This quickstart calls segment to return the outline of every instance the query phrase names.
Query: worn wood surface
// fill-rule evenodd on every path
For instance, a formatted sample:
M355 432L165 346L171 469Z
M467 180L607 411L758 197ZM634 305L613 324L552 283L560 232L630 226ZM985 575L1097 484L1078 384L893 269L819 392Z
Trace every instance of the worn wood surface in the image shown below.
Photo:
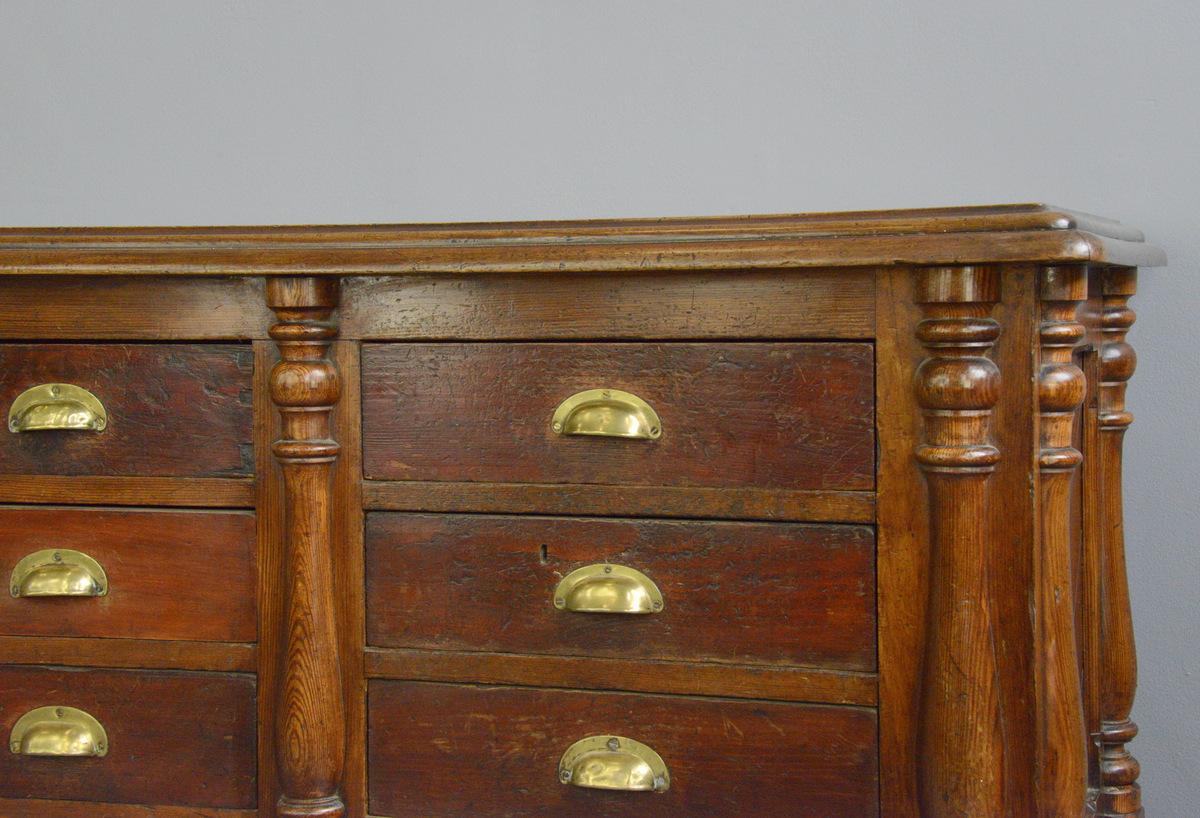
M859 818L877 814L876 719L869 709L611 693L441 685L374 681L370 687L370 811L380 816L486 816L490 815L723 816L816 814ZM575 740L600 733L636 738L654 748L669 766L672 784L667 792L654 794L586 790L559 783L555 772L561 755Z
M247 512L184 512L14 507L0 507L0 575L7 577L20 559L35 551L58 548L81 551L99 562L108 577L109 592L101 597L16 598L7 593L0 594L0 634L16 635L121 637L149 639L254 642L256 638L254 515Z
M50 504L232 508L253 508L255 504L255 483L251 477L235 478L115 477L91 475L0 475L0 502L18 504Z
M363 348L364 470L367 478L496 482L868 490L874 487L873 352L871 345L850 343L806 344L370 344ZM550 418L561 401L582 390L604 387L629 391L647 401L660 416L663 432L657 441L555 435Z
M370 514L367 519L367 641L375 646L654 659L676 659L793 665L870 671L875 669L874 534L868 527L579 519L466 515ZM647 575L663 593L664 610L646 615L590 615L558 610L552 602L558 580L577 568L599 562L633 567Z
M874 270L781 271L746 270L737 274L668 272L655 274L495 275L350 278L346 282L340 322L343 337L382 340L480 339L485 340L602 339L606 340L735 338L758 339L793 339L801 337L844 339L870 339L874 330Z
M0 405L5 413L19 395L31 387L46 383L69 383L88 389L106 406L109 426L102 431L47 431L0 435L0 468L5 474L51 475L228 477L253 474L250 401L252 359L248 347L236 345L14 344L0 346Z
M0 798L0 813L8 818L78 818L85 815L101 815L105 818L259 818L259 812L254 809L228 809L166 806L162 805L98 804L81 801L48 800L40 799L32 800Z
M144 668L170 670L202 670L232 672L254 672L258 653L257 645L250 643L207 642L176 640L106 639L78 637L34 636L0 636L0 664L28 664L100 668Z
M147 340L220 340L264 338L271 321L264 297L264 282L262 278L106 277L58 277L32 276L0 278L0 340Z
M0 798L35 798L184 806L248 808L254 806L255 686L253 677L242 675L15 667L0 667L0 728L7 737L19 716L40 706L63 705L85 710L103 725L109 737L109 751L105 757L69 758L35 757L0 752Z
M783 666L597 658L468 651L436 651L420 649L388 649L368 647L365 654L366 676L376 678L625 691L871 706L878 704L876 674L872 673Z

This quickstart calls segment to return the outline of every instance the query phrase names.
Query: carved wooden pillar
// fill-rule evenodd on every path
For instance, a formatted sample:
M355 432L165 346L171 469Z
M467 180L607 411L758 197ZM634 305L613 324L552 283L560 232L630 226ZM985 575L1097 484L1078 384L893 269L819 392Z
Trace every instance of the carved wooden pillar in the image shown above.
M1039 549L1035 562L1035 627L1038 650L1036 685L1038 758L1037 769L1039 813L1048 816L1082 816L1087 798L1087 743L1078 652L1072 556L1072 485L1083 457L1073 444L1076 414L1086 392L1085 373L1074 363L1074 349L1085 336L1085 327L1075 319L1078 308L1087 297L1088 282L1086 267L1043 267L1039 280L1041 307L1038 399L1040 435L1038 459L1040 496Z
M284 564L284 656L276 698L276 759L281 795L276 809L279 817L317 816L339 818L346 812L339 793L344 760L345 730L336 623L331 542L332 466L340 450L331 433L330 414L340 395L339 375L327 355L337 329L328 322L337 303L338 280L310 277L268 278L267 301L280 321L269 331L282 355L270 376L271 396L282 416L282 438L274 443L273 452L281 465L285 494Z
M1137 734L1137 726L1130 718L1136 687L1137 668L1126 570L1123 525L1122 470L1123 437L1133 418L1125 409L1126 384L1135 370L1136 354L1124 339L1136 316L1127 304L1136 289L1136 269L1120 268L1104 271L1103 292L1100 403L1100 429L1102 468L1104 477L1101 621L1101 785L1096 814L1104 816L1142 815L1138 763L1125 747Z
M918 793L923 816L1003 815L1003 740L1000 719L994 625L986 566L990 537L987 509L989 478L1001 454L991 441L991 414L999 396L1000 371L986 355L1000 335L1000 326L989 314L999 298L999 275L994 268L964 266L928 268L918 271L916 295L925 316L915 332L928 353L915 375L916 397L923 411L924 435L915 455L926 477L930 515L928 628L922 677L918 747Z

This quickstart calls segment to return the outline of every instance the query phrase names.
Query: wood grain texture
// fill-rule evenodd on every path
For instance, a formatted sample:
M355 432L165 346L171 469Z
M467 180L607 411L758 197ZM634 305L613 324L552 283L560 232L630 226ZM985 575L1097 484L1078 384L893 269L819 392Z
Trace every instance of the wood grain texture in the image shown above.
M363 347L364 471L368 478L420 480L843 490L870 489L874 486L873 353L871 345L846 343L810 344L370 344ZM609 387L634 393L653 406L662 420L662 438L650 441L556 435L549 421L558 403L581 390Z
M1087 794L1087 744L1079 659L1081 647L1077 627L1077 572L1074 531L1081 523L1072 514L1075 480L1084 455L1075 447L1077 414L1086 392L1085 375L1075 361L1075 349L1087 332L1076 316L1087 296L1089 276L1085 267L1043 267L1039 273L1040 306L1038 392L1039 424L1038 480L1039 494L1039 550L1035 563L1034 614L1038 655L1034 664L1038 716L1037 801L1039 814L1046 816L1083 815Z
M259 814L257 810L176 807L160 805L98 804L80 801L47 800L41 799L33 800L0 798L0 813L8 818L78 818L82 815L101 815L105 818L258 818Z
M256 644L245 643L82 638L42 636L0 636L0 664L41 665L94 668L144 668L168 670L203 670L223 672L251 672L255 670L258 652Z
M254 807L255 684L252 677L234 675L105 670L69 670L52 668L0 667L0 727L7 736L18 718L34 708L59 704L83 709L104 725L110 742L107 756L95 758L41 758L0 752L0 798L36 798L185 806L245 808Z
M250 392L252 359L248 348L238 345L0 344L0 405L4 412L23 391L43 383L70 383L92 391L108 411L108 427L102 431L50 431L0 435L0 467L6 474L51 475L229 477L253 474Z
M39 550L58 548L81 551L99 562L108 577L109 591L102 597L22 598L0 593L0 633L9 635L82 636L246 642L256 641L254 515L246 512L183 512L95 510L63 508L0 507L0 575L7 577L20 559Z
M222 278L140 277L135 279L115 277L57 277L33 276L0 278L0 340L174 340L238 340L265 337L271 318L263 296L264 282L262 278Z
M498 512L604 516L703 518L856 523L870 523L875 521L875 494L871 492L811 491L760 489L724 489L693 487L505 484L413 481L366 481L363 486L365 508L371 510L494 513Z
M372 513L366 520L367 641L374 646L412 648L790 665L866 671L875 670L874 534L864 527L773 524L566 519L562 518ZM554 608L553 597L558 580L577 568L599 562L633 567L647 575L664 594L664 610L641 616L580 614Z
M251 478L194 478L180 479L168 477L119 477L75 475L0 475L0 502L16 504L50 504L232 508L253 508L255 504L255 481Z
M366 676L375 678L624 691L873 706L878 702L876 676L872 673L761 665L755 666L690 662L670 662L634 659L610 659L520 654L368 648L365 655Z
M721 816L808 814L866 816L878 814L875 713L867 709L609 693L459 686L375 681L370 684L370 812L384 816L537 816L602 814L610 816ZM577 739L596 734L618 734L645 742L661 754L671 773L671 787L666 793L628 793L581 789L559 783L555 771L562 752Z
M1096 814L1104 816L1143 815L1138 779L1141 767L1126 746L1139 732L1131 717L1137 682L1137 663L1128 586L1123 521L1122 464L1124 434L1134 418L1125 405L1126 386L1136 367L1136 353L1125 339L1137 316L1127 304L1136 291L1137 270L1112 268L1102 275L1103 308L1101 317L1100 454L1104 478L1101 625L1101 783Z
M283 478L283 616L282 667L277 681L275 719L276 772L281 792L275 808L285 818L312 816L341 818L346 810L340 793L345 756L346 729L333 566L333 464L341 449L332 436L331 413L341 394L339 372L327 355L337 330L329 321L337 303L338 281L329 278L273 278L267 285L268 302L280 320L269 331L281 354L269 377L271 399L281 416L281 437L271 446Z
M347 278L339 322L342 337L376 340L491 340L602 339L609 340L734 338L757 339L791 339L802 337L837 339L871 339L874 329L874 271L845 269L793 272L746 270L735 274L674 272L653 274L498 275L382 277Z

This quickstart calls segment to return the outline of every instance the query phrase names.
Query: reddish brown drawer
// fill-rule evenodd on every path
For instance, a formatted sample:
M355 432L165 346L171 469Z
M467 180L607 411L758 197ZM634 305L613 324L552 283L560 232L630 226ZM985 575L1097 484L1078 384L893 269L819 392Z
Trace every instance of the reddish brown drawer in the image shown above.
M522 483L870 490L874 484L873 347L863 343L528 343L506 344L368 344L363 349L364 473L372 479ZM557 407L570 396L592 389L617 389L643 398L662 420L657 440L558 435L550 423Z
M505 516L371 513L366 523L368 641L372 646L805 665L870 671L875 667L874 535L869 527L762 523L577 519ZM643 574L662 594L662 610L640 614L604 614L562 610L555 605L555 589L563 577L579 568L606 563L629 567ZM603 594L611 585L601 567L592 587Z
M249 512L182 512L12 507L0 508L0 572L9 584L7 593L0 594L0 633L10 635L118 637L252 642L256 640L255 571L255 516Z
M46 384L69 384L89 391L100 401L108 415L103 431L86 430L5 432L0 437L0 471L7 474L179 476L236 476L253 474L251 389L253 361L249 347L233 345L0 344L0 405L7 420L14 402L29 389Z
M7 739L22 716L41 707L68 707L82 710L101 724L107 736L106 756L58 757L16 754L9 749L0 754L0 797L53 799L146 804L245 808L254 806L256 781L255 686L252 677L242 675L9 667L0 669L0 728Z
M412 816L639 816L764 816L809 815L859 817L877 815L876 717L874 711L859 708L515 688L453 686L428 683L374 681L369 689L369 810L373 815L401 818ZM669 787L665 792L625 792L578 788L558 781L558 764L565 751L576 741L594 735L613 735L638 740L656 751L668 767Z

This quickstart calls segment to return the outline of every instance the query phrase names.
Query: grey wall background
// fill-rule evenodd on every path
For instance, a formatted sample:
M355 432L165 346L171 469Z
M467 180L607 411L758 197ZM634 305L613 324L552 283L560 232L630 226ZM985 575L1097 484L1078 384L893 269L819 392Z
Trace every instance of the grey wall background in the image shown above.
M1041 200L1115 217L1140 227L1171 256L1170 268L1143 273L1132 340L1142 359L1129 398L1137 420L1128 435L1127 530L1142 675L1136 711L1146 804L1154 817L1195 814L1200 563L1197 447L1200 176L1200 10L1193 0L814 2L447 2L282 2L111 0L105 3L0 0L0 225L359 222L780 212Z

